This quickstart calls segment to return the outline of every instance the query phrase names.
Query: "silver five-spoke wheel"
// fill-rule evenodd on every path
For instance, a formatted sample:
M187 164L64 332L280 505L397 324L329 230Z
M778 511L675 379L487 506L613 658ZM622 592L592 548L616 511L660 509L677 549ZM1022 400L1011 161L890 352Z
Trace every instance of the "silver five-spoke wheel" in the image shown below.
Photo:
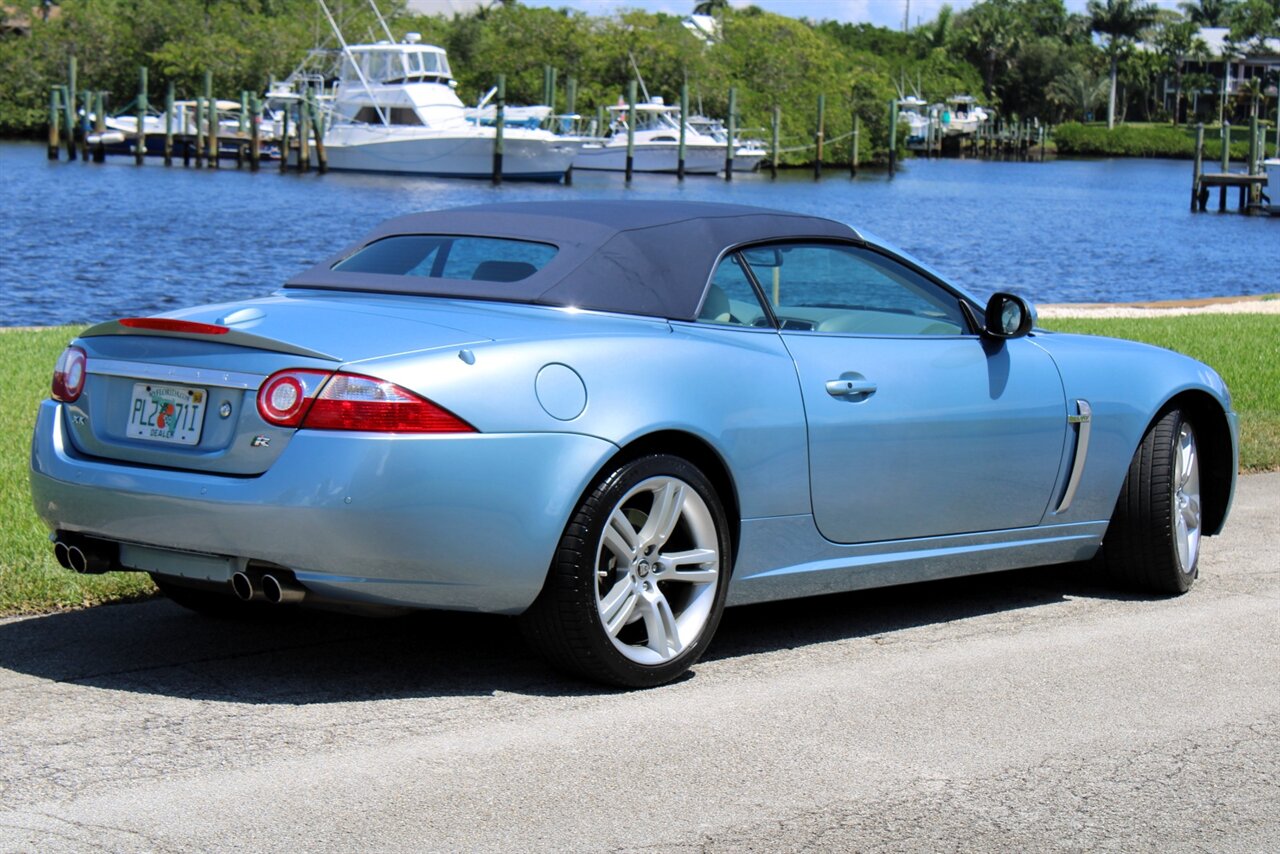
M1194 571L1198 560L1201 532L1201 502L1199 464L1194 433L1190 424L1184 421L1180 426L1174 450L1173 503L1172 509L1174 538L1179 567L1184 574Z
M660 476L646 479L629 490L611 511L596 556L596 601L602 625L616 648L627 658L644 665L661 664L678 656L701 634L711 610L720 578L720 556L716 526L708 505L693 487L676 477Z
M713 636L723 610L732 563L729 523L718 491L703 471L684 457L655 453L616 463L601 474L583 498L566 527L542 591L521 620L526 637L557 667L594 679L625 687L651 687L677 679L698 660Z

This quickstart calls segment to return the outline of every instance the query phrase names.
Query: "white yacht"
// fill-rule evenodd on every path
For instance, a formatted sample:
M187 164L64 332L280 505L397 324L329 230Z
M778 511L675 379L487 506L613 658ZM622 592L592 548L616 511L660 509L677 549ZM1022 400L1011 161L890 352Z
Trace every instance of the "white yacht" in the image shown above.
M768 151L763 141L754 139L745 139L736 135L733 165L733 172L750 172L756 170L767 155ZM699 134L715 140L723 149L728 139L728 130L721 120L699 115L687 117L688 126Z
M933 121L930 109L926 101L916 95L909 95L900 98L897 103L899 111L898 116L899 123L906 123L909 129L906 143L909 148L923 148L928 144L930 127Z
M324 139L329 169L462 177L488 177L492 174L496 129L468 119L465 107L454 92L455 85L444 49L421 43L418 34L410 32L402 43L344 45L342 67ZM508 126L504 128L503 178L560 181L583 143L563 138L544 130Z
M944 134L948 136L966 136L975 134L990 116L982 107L977 105L975 97L968 95L955 95L948 99L942 107L940 114Z
M573 168L587 170L626 171L628 124L634 121L633 172L677 172L681 120L679 107L666 105L662 98L654 97L648 102L635 105L634 116L628 116L628 104L619 104L609 108L611 118L609 134L602 142L584 145L573 161ZM685 172L689 174L715 174L721 171L725 163L726 143L700 133L685 124ZM755 162L764 156L762 150Z

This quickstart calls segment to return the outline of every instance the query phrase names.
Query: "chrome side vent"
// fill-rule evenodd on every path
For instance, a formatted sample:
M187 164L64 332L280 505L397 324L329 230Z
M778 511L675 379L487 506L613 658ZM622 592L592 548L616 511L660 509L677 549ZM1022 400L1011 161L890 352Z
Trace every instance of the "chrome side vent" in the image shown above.
M1082 477L1086 461L1091 429L1092 411L1088 402L1078 398L1075 402L1077 414L1067 416L1067 423L1076 427L1076 439L1074 455L1071 471L1061 501L1054 513L1064 513L1071 505Z

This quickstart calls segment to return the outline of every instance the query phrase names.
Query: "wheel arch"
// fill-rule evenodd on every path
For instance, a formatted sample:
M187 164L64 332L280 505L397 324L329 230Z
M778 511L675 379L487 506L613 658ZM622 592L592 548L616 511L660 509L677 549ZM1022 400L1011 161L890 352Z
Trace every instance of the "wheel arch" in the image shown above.
M727 465L718 451L704 439L694 434L679 430L663 430L639 436L621 447L618 452L606 461L591 482L595 483L600 474L628 461L650 454L660 453L678 456L698 467L711 482L721 502L728 522L733 562L736 563L740 538L741 517L739 500L735 482Z
M1194 425L1198 436L1197 448L1200 459L1203 504L1202 530L1205 535L1214 535L1220 532L1225 522L1232 498L1236 465L1233 435L1227 416L1220 402L1212 395L1204 391L1193 389L1181 392L1170 399L1157 411L1143 431L1143 436L1168 412L1175 409L1181 410Z

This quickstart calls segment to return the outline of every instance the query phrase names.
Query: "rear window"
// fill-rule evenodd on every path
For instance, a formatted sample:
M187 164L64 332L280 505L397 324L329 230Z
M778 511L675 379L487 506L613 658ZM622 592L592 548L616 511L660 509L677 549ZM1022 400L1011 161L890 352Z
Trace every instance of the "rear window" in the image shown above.
M555 256L557 249L549 244L498 238L433 235L396 235L379 240L366 246L334 265L334 271L420 277L503 282L520 281L535 273Z

